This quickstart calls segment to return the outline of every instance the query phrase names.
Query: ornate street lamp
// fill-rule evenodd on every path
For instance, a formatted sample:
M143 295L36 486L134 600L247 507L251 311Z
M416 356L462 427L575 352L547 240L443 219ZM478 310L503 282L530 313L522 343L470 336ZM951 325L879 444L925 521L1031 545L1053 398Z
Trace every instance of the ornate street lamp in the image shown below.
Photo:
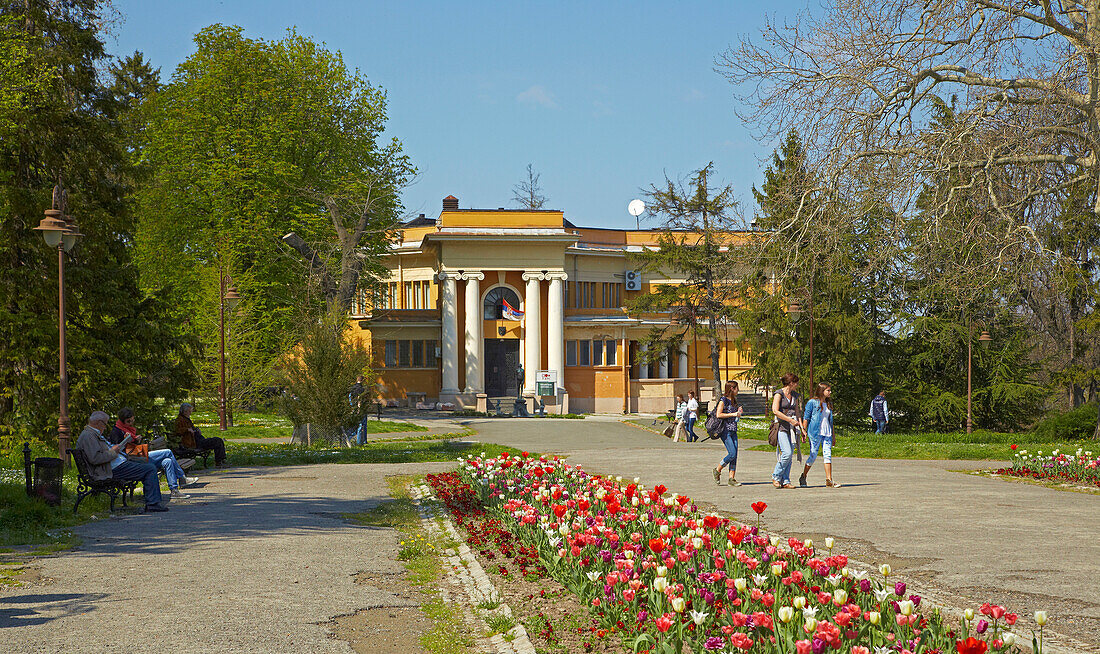
M971 434L973 425L972 414L972 321L968 323L967 339L968 351L967 386L967 415L966 428L967 434ZM987 346L993 339L988 331L983 330L979 336L978 341L980 345Z
M59 457L64 461L68 461L67 452L71 437L71 426L68 410L68 384L65 321L65 282L64 273L65 253L71 250L82 235L73 221L72 217L65 214L67 207L67 193L59 183L53 188L52 206L44 212L45 216L34 230L41 233L48 247L56 247L58 251L59 327L59 402L58 439Z
M220 326L220 386L219 391L220 403L219 407L220 429L224 432L227 428L226 368L225 327L225 315L227 305L231 312L235 309L242 297L234 286L226 290L227 280L223 274L221 281Z

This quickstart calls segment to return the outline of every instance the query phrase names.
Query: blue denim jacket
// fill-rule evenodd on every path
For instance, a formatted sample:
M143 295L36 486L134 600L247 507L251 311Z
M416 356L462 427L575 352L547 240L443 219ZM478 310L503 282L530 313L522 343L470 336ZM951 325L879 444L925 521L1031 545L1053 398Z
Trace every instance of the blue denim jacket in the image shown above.
M821 430L821 422L825 413L820 401L816 399L812 399L806 403L803 419L808 422L808 434L810 438L815 438L819 437ZM830 432L833 433L833 415L830 411L829 420Z

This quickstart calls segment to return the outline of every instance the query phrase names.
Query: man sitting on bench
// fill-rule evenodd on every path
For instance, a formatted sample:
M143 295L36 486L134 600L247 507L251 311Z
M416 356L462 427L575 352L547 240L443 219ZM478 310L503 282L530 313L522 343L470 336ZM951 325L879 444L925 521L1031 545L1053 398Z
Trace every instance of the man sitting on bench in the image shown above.
M81 450L89 464L89 475L95 482L112 479L142 481L146 512L164 512L168 510L162 502L157 468L149 463L130 461L121 451L122 445L109 445L104 436L104 430L107 428L109 417L105 412L95 411L89 417L87 426L81 432L77 440L77 448Z
M189 403L182 403L176 423L174 436L185 448L201 450L213 450L215 455L215 466L226 465L226 455L224 441L218 437L204 438L199 429L195 427L190 417L194 407Z

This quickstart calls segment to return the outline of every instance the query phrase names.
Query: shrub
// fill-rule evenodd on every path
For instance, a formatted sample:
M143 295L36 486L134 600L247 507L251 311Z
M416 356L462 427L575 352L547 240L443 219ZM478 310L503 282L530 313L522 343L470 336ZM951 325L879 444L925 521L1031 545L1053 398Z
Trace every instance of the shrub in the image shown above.
M1069 440L1087 438L1092 436L1097 426L1097 407L1095 403L1088 403L1067 412L1050 414L1037 424L1034 431L1036 435L1041 437L1045 440L1054 440L1065 439Z

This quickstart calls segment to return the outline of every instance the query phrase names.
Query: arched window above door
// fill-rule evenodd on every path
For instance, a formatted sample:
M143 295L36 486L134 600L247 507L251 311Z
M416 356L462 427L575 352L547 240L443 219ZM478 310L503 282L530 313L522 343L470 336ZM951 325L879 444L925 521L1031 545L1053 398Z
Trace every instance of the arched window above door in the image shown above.
M517 294L510 288L503 286L497 286L488 291L485 297L483 307L483 319L488 320L499 320L503 318L503 302L507 301L510 306L517 310L520 308L520 300Z

